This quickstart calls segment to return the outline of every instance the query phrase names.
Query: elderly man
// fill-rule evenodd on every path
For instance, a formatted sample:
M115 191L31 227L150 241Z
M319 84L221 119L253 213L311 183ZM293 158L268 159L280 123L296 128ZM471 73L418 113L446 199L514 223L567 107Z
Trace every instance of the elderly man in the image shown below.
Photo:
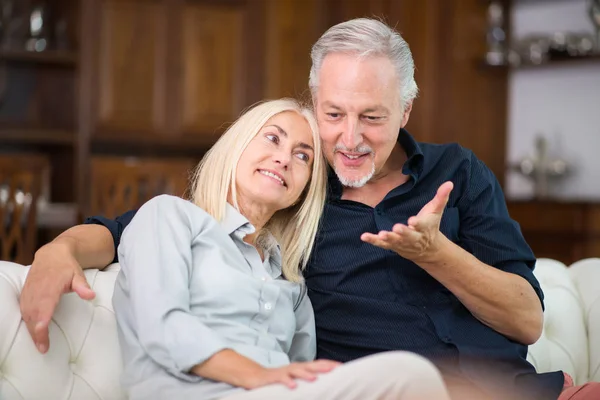
M543 294L532 272L536 260L515 223L509 218L501 188L490 170L471 152L457 145L438 145L419 143L405 130L417 92L412 55L406 42L399 34L378 20L356 19L332 27L313 45L310 84L325 154L331 167L329 195L313 255L305 274L309 295L315 310L319 357L345 361L388 350L408 350L429 358L441 369L453 397L481 399L557 399L578 398L591 387L570 389L576 397L562 390L565 380L562 372L538 374L526 360L527 347L540 337L543 320ZM22 315L41 353L48 350L48 323L62 292L75 291L85 300L94 297L83 276L81 268L102 268L115 259L121 233L136 212L132 211L112 220L97 216L87 220L85 225L73 227L37 252L21 298Z

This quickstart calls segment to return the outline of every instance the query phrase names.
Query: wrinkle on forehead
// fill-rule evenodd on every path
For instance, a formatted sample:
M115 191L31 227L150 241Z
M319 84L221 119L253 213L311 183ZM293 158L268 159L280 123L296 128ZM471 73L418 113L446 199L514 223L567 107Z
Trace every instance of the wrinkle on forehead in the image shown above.
M332 103L339 107L366 108L372 108L383 105L387 108L395 108L399 103L397 94L398 82L396 73L392 64L386 57L375 56L362 58L357 56L345 54L330 54L325 59L321 67L318 92L318 97L323 103L327 102Z

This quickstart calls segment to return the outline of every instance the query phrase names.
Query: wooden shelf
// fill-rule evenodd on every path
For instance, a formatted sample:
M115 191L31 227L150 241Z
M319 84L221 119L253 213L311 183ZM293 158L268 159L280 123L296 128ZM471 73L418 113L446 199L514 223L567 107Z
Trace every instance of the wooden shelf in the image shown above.
M78 57L77 52L65 51L59 51L51 50L40 52L26 51L0 50L0 61L24 63L31 63L70 67L76 66Z
M514 66L510 65L491 65L484 61L480 63L483 68L504 70L513 69L539 68L580 63L587 62L600 62L600 52L595 54L580 56L572 56L552 55L546 62L539 64L534 64L529 62L525 62L519 65Z
M0 128L0 143L5 142L13 143L40 144L70 145L75 142L75 133L69 130L53 129L40 129L18 128Z
M143 154L150 155L191 156L198 159L219 139L219 134L215 133L207 133L193 137L185 135L177 137L174 141L172 137L166 136L142 137L141 135L127 134L116 132L103 132L92 137L91 142L93 152L101 153L124 154L133 154L138 155Z

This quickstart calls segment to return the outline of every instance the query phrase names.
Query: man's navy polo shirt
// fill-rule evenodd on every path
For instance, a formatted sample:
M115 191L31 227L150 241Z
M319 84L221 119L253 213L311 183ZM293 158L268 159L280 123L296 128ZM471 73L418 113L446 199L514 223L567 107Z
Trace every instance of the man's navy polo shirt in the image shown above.
M458 373L494 393L496 386L505 390L516 383L525 392L528 399L557 399L563 385L562 372L538 375L526 359L527 347L512 341L478 321L453 294L418 266L393 252L362 242L360 237L363 232L377 233L381 230L390 230L395 223L404 223L434 197L439 186L446 181L452 181L454 186L441 222L441 230L447 237L486 264L521 276L529 282L543 303L543 294L532 272L536 259L521 233L518 224L509 218L502 190L492 172L469 151L456 144L439 145L419 143L402 128L398 141L408 156L402 171L411 178L392 191L374 208L358 202L341 200L342 187L335 175L330 173L328 199L313 254L305 273L306 281L316 317L318 357L346 361L387 350L407 350L423 355L447 369L449 364Z
M439 186L448 179L455 184L439 228L447 237L488 265L522 276L530 283L543 302L543 294L532 272L535 260L516 223L509 217L501 188L490 170L469 151L456 144L438 145L416 142L405 129L401 129L398 140L408 157L402 170L411 179L390 192L375 208L353 201L341 200L342 187L334 174L330 174L328 199L314 250L305 275L316 318L318 357L346 361L387 350L405 350L420 354L436 362L446 373L448 366L492 393L519 386L523 398L534 400L558 399L564 381L562 372L536 374L534 368L526 361L527 347L510 340L476 320L453 294L419 267L393 252L375 247L360 240L361 233L388 230L397 222L405 223L433 198ZM87 219L85 223L104 225L111 231L116 249L124 229L136 213L130 211L113 220L98 216Z

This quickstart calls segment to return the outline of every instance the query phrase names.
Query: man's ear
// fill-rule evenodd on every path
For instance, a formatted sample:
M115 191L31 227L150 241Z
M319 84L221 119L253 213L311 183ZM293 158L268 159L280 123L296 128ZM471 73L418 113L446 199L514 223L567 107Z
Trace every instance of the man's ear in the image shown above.
M406 105L402 119L401 127L404 128L408 122L412 107L413 102L411 101Z

